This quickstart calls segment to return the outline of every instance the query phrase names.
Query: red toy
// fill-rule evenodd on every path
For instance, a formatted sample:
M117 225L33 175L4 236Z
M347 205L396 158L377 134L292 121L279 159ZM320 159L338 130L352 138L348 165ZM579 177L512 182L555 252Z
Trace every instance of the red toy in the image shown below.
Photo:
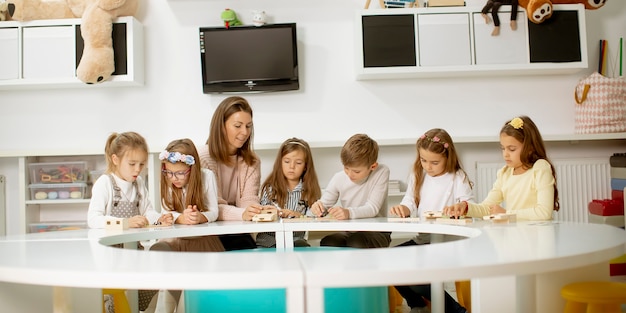
M624 205L623 201L620 201L612 199L594 200L588 204L589 213L602 216L615 216L624 215Z

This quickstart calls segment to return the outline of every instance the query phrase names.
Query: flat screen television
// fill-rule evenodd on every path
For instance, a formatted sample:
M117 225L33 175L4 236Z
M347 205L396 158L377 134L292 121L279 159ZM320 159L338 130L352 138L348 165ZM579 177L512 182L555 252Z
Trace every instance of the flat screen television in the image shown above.
M203 27L199 28L203 92L208 94L215 93L232 93L265 92L299 90L296 26L295 22L282 24L269 24L260 26Z

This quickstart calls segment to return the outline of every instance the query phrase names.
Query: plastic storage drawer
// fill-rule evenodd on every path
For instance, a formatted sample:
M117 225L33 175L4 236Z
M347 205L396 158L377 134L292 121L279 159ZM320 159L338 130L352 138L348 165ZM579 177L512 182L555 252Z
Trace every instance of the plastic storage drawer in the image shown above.
M33 163L29 164L30 176L30 180L32 184L51 183L69 183L86 182L88 173L87 170L87 163L82 161L76 162L65 162L43 163Z
M34 184L28 185L31 193L31 200L56 200L79 199L85 199L86 183L72 183L70 184Z

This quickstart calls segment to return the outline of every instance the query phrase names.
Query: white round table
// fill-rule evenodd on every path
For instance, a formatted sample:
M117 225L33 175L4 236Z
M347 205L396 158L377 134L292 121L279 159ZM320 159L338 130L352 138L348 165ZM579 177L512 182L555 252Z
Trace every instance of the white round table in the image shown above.
M509 224L493 224L487 221L476 221L466 226L444 225L427 222L388 222L385 217L344 221L297 221L264 223L246 222L219 222L194 226L181 226L110 231L99 229L30 234L0 238L0 282L79 288L169 289L246 289L285 288L287 293L287 311L315 313L323 311L323 288L332 287L379 286L430 283L437 289L445 281L472 279L472 312L510 312L530 310L534 312L558 312L564 306L559 294L560 287L569 282L590 279L608 279L608 260L625 253L626 231L608 225L541 222L520 222ZM329 230L415 232L423 232L458 235L466 239L435 244L387 249L362 249L331 251L293 252L292 231L325 231ZM238 233L246 232L276 232L278 246L277 253L183 253L112 248L107 245L163 238ZM433 311L442 312L443 292L435 292L433 296Z

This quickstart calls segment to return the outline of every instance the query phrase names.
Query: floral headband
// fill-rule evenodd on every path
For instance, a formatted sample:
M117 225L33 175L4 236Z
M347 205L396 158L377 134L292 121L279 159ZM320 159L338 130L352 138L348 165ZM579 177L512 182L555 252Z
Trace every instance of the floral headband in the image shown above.
M514 128L517 129L522 129L524 124L523 120L521 118L517 117L515 118L513 118L508 124Z
M426 139L432 142L438 143L442 144L445 149L448 149L449 145L448 143L441 141L441 139L439 137L435 136L431 138L425 134L424 134L419 138L422 139Z
M195 164L195 160L193 156L189 155L182 154L179 152L168 152L166 149L159 154L159 159L162 160L166 160L172 163L180 162L184 163L188 165L193 165Z

